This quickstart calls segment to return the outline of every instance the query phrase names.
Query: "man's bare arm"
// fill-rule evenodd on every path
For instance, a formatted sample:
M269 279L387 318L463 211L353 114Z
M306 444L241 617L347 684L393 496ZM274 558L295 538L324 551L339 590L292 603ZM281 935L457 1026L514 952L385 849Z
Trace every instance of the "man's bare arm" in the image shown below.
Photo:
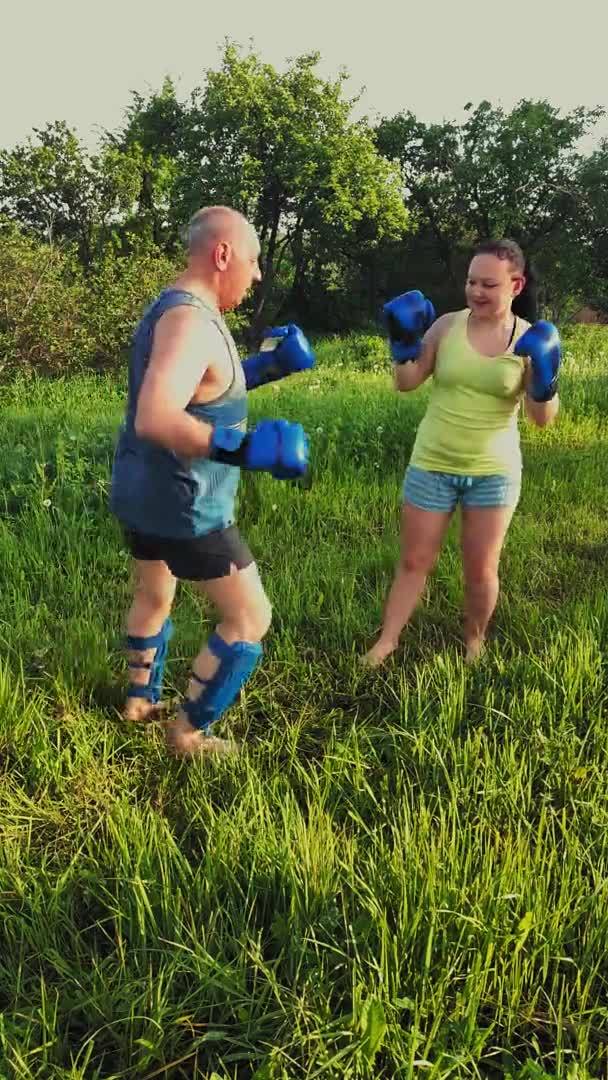
M153 347L147 370L140 389L135 420L135 430L139 436L188 457L208 456L213 427L196 419L184 411L192 399L209 364L218 349L218 331L211 325L202 321L195 308L181 306L168 311L159 321L155 330Z

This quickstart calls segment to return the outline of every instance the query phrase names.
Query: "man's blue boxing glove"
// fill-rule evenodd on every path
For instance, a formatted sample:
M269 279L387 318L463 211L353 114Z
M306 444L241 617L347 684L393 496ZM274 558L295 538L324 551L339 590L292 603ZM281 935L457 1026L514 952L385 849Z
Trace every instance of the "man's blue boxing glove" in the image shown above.
M210 459L249 470L269 472L275 479L293 479L303 476L308 469L309 441L301 424L283 420L261 420L249 434L234 428L215 426L212 437Z
M416 360L420 353L422 344L422 338L436 318L433 304L418 290L411 290L395 298L384 305L383 310L384 320L388 330L393 361L398 364Z
M551 322L540 320L527 329L515 344L514 353L518 356L530 358L532 374L530 397L537 402L548 402L556 395L559 369L561 364L561 345L558 330Z
M312 368L315 364L315 355L307 339L297 325L291 323L264 331L264 342L279 338L275 349L263 349L243 361L247 390L251 390L267 383L281 379L288 375Z

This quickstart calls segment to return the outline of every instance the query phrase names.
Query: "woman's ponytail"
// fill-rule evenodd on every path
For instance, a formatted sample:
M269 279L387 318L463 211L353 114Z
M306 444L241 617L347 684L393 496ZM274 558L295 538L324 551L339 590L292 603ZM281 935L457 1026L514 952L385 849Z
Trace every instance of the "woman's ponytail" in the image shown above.
M512 310L515 315L524 319L530 323L534 323L538 318L538 281L536 273L529 260L526 258L523 273L525 278L525 282L523 290L514 300L512 304Z

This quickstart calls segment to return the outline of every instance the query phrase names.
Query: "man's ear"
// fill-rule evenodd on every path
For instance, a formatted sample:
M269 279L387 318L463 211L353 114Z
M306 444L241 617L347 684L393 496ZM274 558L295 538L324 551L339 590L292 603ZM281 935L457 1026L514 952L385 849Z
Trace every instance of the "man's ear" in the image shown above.
M214 260L216 268L221 271L225 271L227 269L231 259L232 251L231 244L227 241L220 241L216 246L214 250Z

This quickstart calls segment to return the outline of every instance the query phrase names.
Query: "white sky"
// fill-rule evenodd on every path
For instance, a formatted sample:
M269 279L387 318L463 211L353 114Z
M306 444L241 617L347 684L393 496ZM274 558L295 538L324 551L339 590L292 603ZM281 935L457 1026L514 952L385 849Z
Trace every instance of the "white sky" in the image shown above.
M351 96L365 86L360 113L388 115L410 108L422 121L461 120L466 101L476 105L485 98L508 109L523 97L543 98L564 111L579 105L608 105L608 0L483 0L375 0L299 0L209 3L181 0L159 3L130 0L2 0L2 48L0 56L0 146L11 147L47 121L64 120L93 146L100 128L118 127L133 89L145 94L160 87L166 73L175 79L180 99L203 82L205 69L218 67L223 39L227 37L247 47L251 39L257 55L281 70L287 59L311 51L321 52L320 74L330 78L344 65L352 76L346 87ZM608 135L608 117L596 127L596 137Z

